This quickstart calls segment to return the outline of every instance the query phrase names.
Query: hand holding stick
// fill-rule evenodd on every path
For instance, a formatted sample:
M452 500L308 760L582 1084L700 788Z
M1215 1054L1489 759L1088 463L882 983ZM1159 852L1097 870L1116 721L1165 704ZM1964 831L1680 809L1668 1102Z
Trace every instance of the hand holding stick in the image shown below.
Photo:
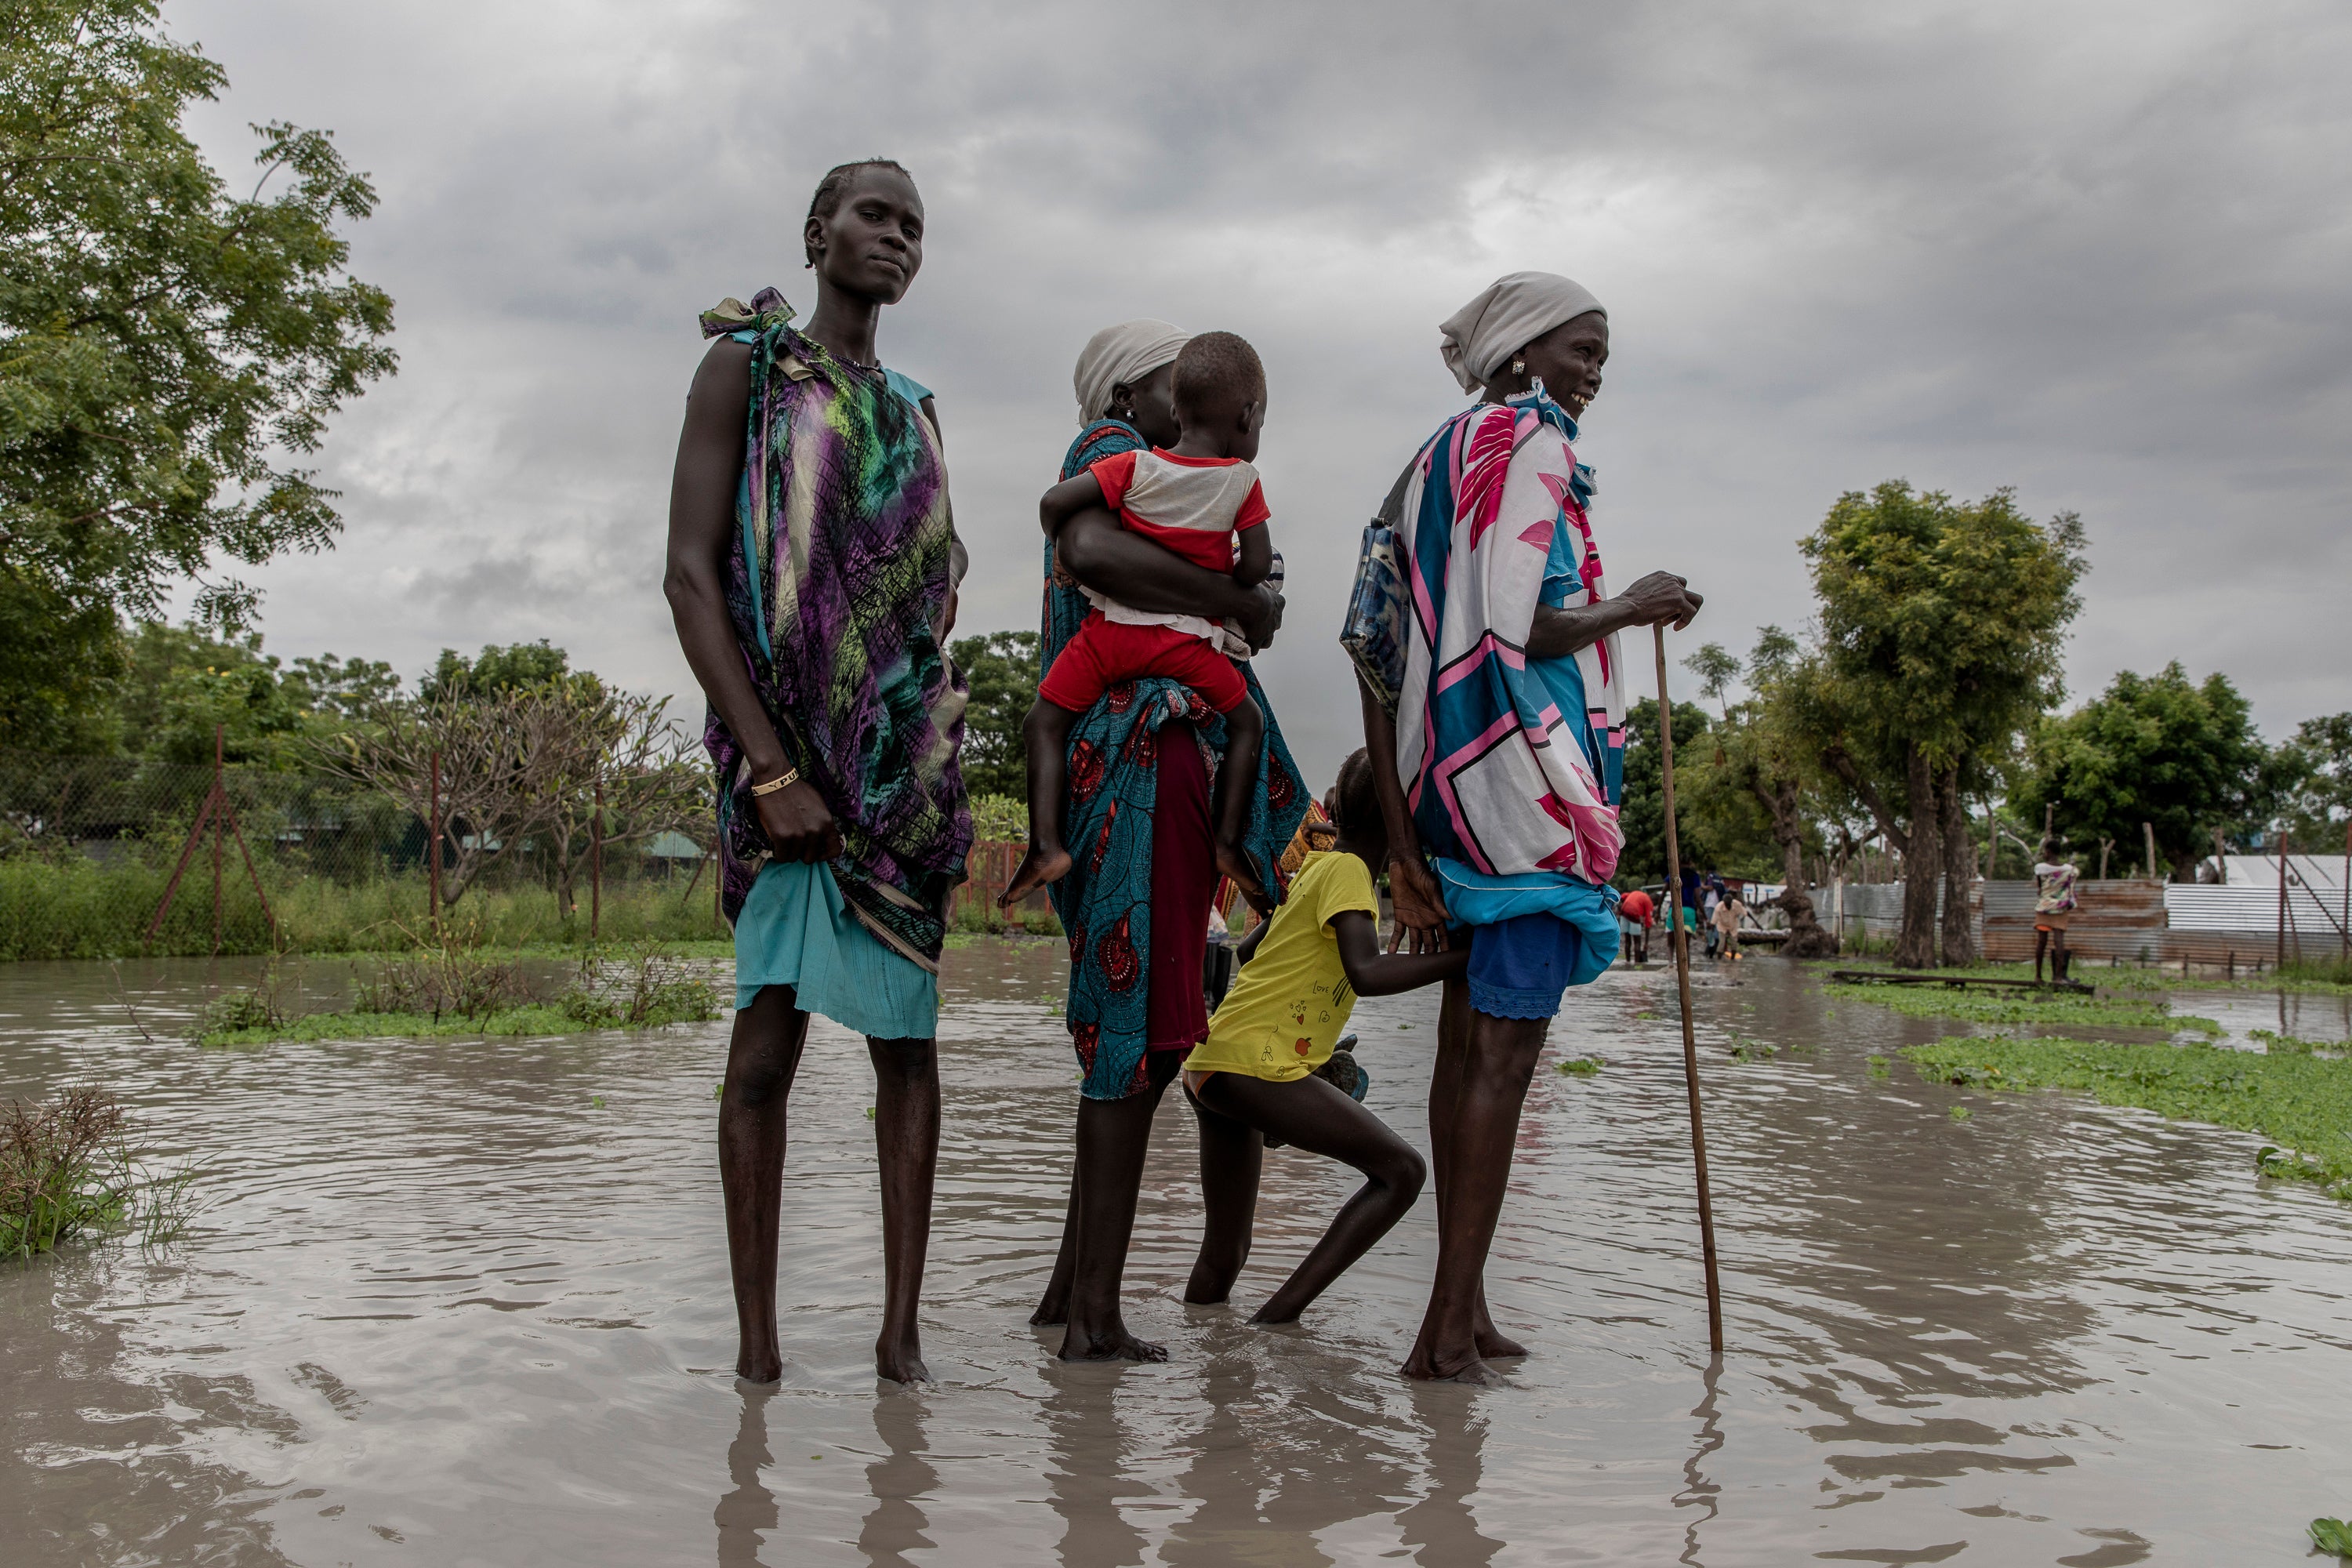
M1668 689L1664 623L1654 624L1656 657L1661 773L1665 842L1670 941L1675 963L1680 1004L1685 1067L1695 1163L1711 1352L1719 1356L1724 1347L1720 1294L1692 1012L1688 935L1682 921L1680 866L1675 816L1671 703Z

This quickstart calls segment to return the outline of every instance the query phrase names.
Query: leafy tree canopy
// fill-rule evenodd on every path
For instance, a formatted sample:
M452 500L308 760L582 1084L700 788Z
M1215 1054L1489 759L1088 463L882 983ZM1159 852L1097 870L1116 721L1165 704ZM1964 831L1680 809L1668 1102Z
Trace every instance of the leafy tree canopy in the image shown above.
M961 765L967 791L971 795L1026 796L1026 768L1021 725L1037 691L1039 635L1033 631L1009 631L959 638L950 645L950 654L971 684Z
M2305 720L2294 736L2274 753L2273 773L2285 799L2286 814L2284 825L2297 845L2323 854L2345 843L2346 824L2352 819L2352 711Z
M487 646L470 661L453 649L443 648L433 670L421 681L419 697L428 704L446 699L483 698L567 679L586 680L601 688L602 682L592 674L571 672L567 652L543 638L532 643Z
M2007 738L2059 697L2063 630L2078 610L2085 534L2074 513L2039 525L2018 510L2006 489L1971 504L1893 480L1840 497L1818 530L1802 542L1820 598L1824 671L1834 684L1833 700L1874 752L1893 752L1913 743L1939 767Z
M367 216L376 199L366 180L346 169L328 133L279 123L258 127L260 175L249 195L232 195L182 128L188 105L215 98L226 80L217 65L160 33L156 0L16 0L0 16L0 619L45 621L63 629L0 661L0 737L55 732L57 709L121 664L121 649L105 646L117 616L152 617L173 579L198 580L198 618L222 630L242 626L257 595L234 579L206 580L215 557L257 564L286 551L323 549L340 527L331 495L299 463L320 446L328 416L394 366L390 298L343 272L348 248L334 225Z
M1725 715L1728 716L1727 693L1741 673L1741 661L1718 643L1709 641L1682 661L1684 667L1699 677L1703 694L1723 705Z
M307 765L307 739L346 728L398 694L399 679L387 664L328 656L296 659L291 669L264 652L258 633L224 639L199 628L152 622L140 625L128 640L128 667L103 717L113 748L132 756L192 764L212 761L215 725L220 729L223 755L229 762L292 769Z
M2263 824L2270 805L2270 757L2252 724L2249 704L2225 676L2216 673L2194 684L2176 661L2153 677L2121 672L2103 695L2066 716L2043 719L2034 727L2029 744L2030 764L2011 804L2029 823L2039 826L2047 807L2055 805L2055 826L2077 852L2112 840L2127 864L2141 855L2143 821L2153 826L2159 859L2181 879L2191 879L2196 860L2210 852L2215 829L2234 839Z
M1654 699L1641 698L1628 714L1620 821L1625 841L1614 883L1623 889L1664 880L1666 868L1657 704ZM1676 701L1673 712L1677 772L1678 845L1684 867L1714 865L1717 851L1687 801L1685 781L1693 755L1711 751L1712 717L1696 704Z

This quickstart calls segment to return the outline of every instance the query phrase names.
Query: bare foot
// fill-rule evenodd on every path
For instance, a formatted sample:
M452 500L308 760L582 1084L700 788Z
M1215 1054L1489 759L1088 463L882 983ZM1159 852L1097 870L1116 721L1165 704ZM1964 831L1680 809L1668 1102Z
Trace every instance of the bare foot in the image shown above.
M1049 1291L1033 1313L1028 1322L1034 1327L1063 1326L1067 1321L1067 1293Z
M774 1346L769 1346L756 1353L746 1346L739 1354L737 1377L756 1384L772 1384L781 1381L782 1368L780 1353Z
M877 1375L881 1378L904 1384L930 1383L933 1378L921 1356L918 1340L911 1334L898 1342L887 1334L877 1339L876 1345Z
M1284 1326L1297 1323L1303 1309L1279 1308L1272 1300L1248 1320L1253 1324L1265 1326Z
M1416 1380L1448 1382L1487 1387L1506 1386L1507 1379L1474 1353L1456 1363L1450 1359L1427 1354L1418 1349L1401 1369L1403 1375Z
M1058 1358L1065 1361L1128 1361L1160 1363L1169 1358L1165 1346L1139 1339L1121 1325L1101 1333L1090 1333L1073 1326L1067 1332Z
M1502 1333L1490 1321L1481 1326L1475 1332L1475 1346L1478 1356L1483 1360L1490 1360L1526 1357L1530 1353L1524 1345Z
M1265 915L1273 906L1247 855L1238 845L1221 843L1215 846L1214 858L1216 868L1220 874L1232 879L1252 908Z
M1067 851L1057 846L1047 847L1032 843L998 901L1000 909L1009 909L1014 902L1043 887L1060 879L1069 872L1074 862Z

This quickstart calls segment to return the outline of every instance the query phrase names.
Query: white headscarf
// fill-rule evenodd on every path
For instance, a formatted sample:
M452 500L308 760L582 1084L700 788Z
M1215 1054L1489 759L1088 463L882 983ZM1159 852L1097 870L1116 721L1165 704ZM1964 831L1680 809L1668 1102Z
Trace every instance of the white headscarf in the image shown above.
M1606 311L1590 291L1568 279L1546 272L1522 271L1499 278L1441 325L1441 355L1465 392L1477 393L1517 352L1535 339L1579 315Z
M1135 383L1152 372L1173 362L1192 335L1161 320L1139 319L1106 328L1090 338L1077 359L1073 379L1081 426L1101 418L1108 413L1114 385Z

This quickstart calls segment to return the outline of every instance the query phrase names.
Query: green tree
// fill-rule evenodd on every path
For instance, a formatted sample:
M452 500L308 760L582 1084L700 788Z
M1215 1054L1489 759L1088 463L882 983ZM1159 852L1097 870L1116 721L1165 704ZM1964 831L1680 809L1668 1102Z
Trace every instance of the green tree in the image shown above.
M1682 661L1684 667L1700 677L1702 694L1719 702L1726 721L1730 717L1727 693L1741 673L1741 661L1718 643L1709 641Z
M2180 881L2193 881L2196 863L2211 850L2215 831L2233 838L2263 825L2268 815L2270 756L2252 723L2249 704L2224 675L2216 673L2194 684L2176 661L2154 677L2120 672L2105 693L2064 717L2047 717L2034 727L2029 747L2029 766L2011 804L2031 823L2039 824L2053 805L2056 828L2075 846L2112 844L2126 865L2142 859L2143 823L2152 826L2158 859Z
M2013 749L2026 727L2059 696L2063 632L2080 606L2075 589L2084 567L2083 526L2072 513L2040 525L2021 512L2005 489L1970 504L1897 480L1843 496L1803 544L1820 601L1820 649L1789 678L1790 710L1813 752L1867 810L1905 860L1906 900L1895 962L1907 968L1936 963L1938 874L1951 886L1941 927L1943 962L1957 965L1975 959L1963 892L1975 873L1966 798Z
M1798 644L1777 626L1763 628L1746 668L1752 699L1726 710L1726 721L1716 730L1702 769L1694 770L1693 796L1710 842L1729 863L1767 879L1776 875L1792 893L1808 891L1804 853L1822 847L1816 822L1820 787L1811 750L1785 694L1796 665Z
M1663 790L1656 700L1644 697L1637 701L1627 717L1620 820L1625 841L1614 882L1627 889L1664 880L1666 874ZM1677 701L1673 709L1677 776L1677 839L1683 866L1702 868L1714 862L1716 850L1685 794L1691 756L1713 744L1703 741L1714 724L1708 713L1696 704Z
M950 654L971 685L961 757L962 776L969 795L1025 797L1027 774L1022 724L1037 692L1039 634L1033 631L1008 631L956 639Z
M569 679L584 680L601 689L602 681L592 674L571 672L568 653L543 638L532 643L486 646L476 658L468 660L453 649L442 648L435 667L420 682L419 698L425 702L437 702L445 699L478 699Z
M137 626L129 639L126 670L111 689L103 726L112 749L134 757L184 763L208 763L213 758L215 726L220 731L224 758L230 763L284 768L302 767L310 755L308 739L345 729L396 693L399 681L386 664L330 656L298 660L291 670L265 652L259 633L221 638L201 628L147 622Z
M13 571L0 553L0 743L35 751L88 755L110 754L117 745L113 710L116 684L126 668L127 654L118 618L110 604L78 604L37 575Z
M218 557L256 564L287 551L325 548L340 527L332 498L299 462L320 446L328 416L392 368L390 298L343 272L348 248L335 224L366 216L375 201L367 181L347 170L327 133L278 123L257 128L261 177L249 196L232 195L182 127L189 105L214 98L226 81L217 65L161 34L156 0L15 0L0 16L0 619L55 626L0 661L0 740L54 736L58 710L119 669L121 651L106 646L119 616L152 617L173 579L196 579L198 618L227 630L249 618L256 594L234 579L206 576Z
M2284 826L2295 844L2323 854L2345 843L2347 821L2352 821L2352 711L2306 720L2299 726L2295 736L2274 752L2270 775L2271 790L2281 801Z

